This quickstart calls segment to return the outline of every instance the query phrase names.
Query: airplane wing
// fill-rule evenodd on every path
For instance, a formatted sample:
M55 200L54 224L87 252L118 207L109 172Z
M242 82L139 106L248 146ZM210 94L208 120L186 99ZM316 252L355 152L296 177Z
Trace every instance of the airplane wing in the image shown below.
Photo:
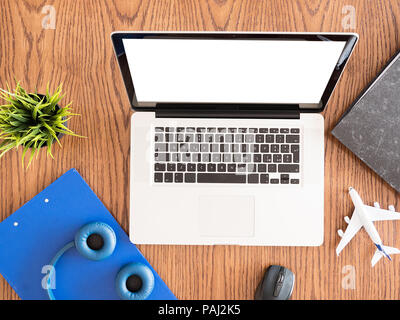
M372 221L376 221L393 220L400 220L400 213L394 212L396 211L387 210L375 207L365 205L365 208L368 213L368 215Z
M343 249L360 229L362 226L362 224L356 212L356 210L354 210L352 217L342 237L341 241L340 241L336 250L338 256Z

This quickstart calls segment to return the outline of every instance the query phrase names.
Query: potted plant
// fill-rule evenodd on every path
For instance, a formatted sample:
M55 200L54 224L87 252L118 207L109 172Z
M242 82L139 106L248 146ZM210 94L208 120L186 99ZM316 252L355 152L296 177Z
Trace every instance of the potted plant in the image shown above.
M66 106L61 108L58 104L63 97L61 84L51 95L47 84L46 94L28 93L17 81L15 91L12 93L7 84L7 90L0 89L0 98L6 102L0 106L0 158L11 149L23 147L22 160L23 166L25 157L28 150L30 151L30 156L27 167L28 168L35 154L43 147L47 147L47 154L53 158L52 151L52 145L55 140L61 146L59 139L65 134L81 137L66 127L66 122L73 116L78 114L71 113L70 103Z

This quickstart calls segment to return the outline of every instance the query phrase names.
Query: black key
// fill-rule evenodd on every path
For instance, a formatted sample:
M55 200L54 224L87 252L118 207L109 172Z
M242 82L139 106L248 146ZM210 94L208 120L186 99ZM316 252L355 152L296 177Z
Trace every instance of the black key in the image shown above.
M258 164L258 172L265 172L267 171L267 167L266 164Z
M238 164L237 167L237 171L242 173L246 172L246 164Z
M245 163L251 162L251 154L243 154L243 162L247 162Z
M168 163L167 166L167 171L176 171L176 164L174 163Z
M247 132L247 128L240 128L239 127L238 132L242 133L246 133Z
M208 128L207 127L207 132L215 133L216 132L216 128L210 128L212 127Z
M182 163L178 163L177 166L177 171L186 171L186 164Z
M225 163L220 163L219 165L218 163L217 170L219 172L226 172L226 169L227 167Z
M240 162L241 162L241 154L239 153L237 153L233 155L233 162L237 162L235 163Z
M254 154L253 159L253 161L257 163L261 162L262 159L261 154Z
M256 144L252 144L250 147L250 152L255 153L259 153L260 145Z
M223 162L232 162L232 155L230 154L223 154Z
M280 133L289 133L289 128L281 128L280 131Z
M216 130L220 133L226 133L227 132L226 128L219 128Z
M270 135L268 133L265 137L265 142L268 143L274 143L274 135Z
M192 156L192 161L195 162L201 162L201 154L199 153L193 153Z
M229 152L229 145L227 144L220 144L220 152Z
M294 173L298 173L299 171L299 165L297 164L279 164L278 167L278 171L282 173L289 173L293 172Z
M237 131L237 129L235 128L228 128L228 132L232 133L236 133Z
M209 145L204 143L205 144L200 144L200 151L203 152L209 152Z
M197 165L197 171L201 172L205 172L206 170L206 164L200 163L198 164Z
M155 160L158 161L163 161L167 162L170 161L170 154L168 153L155 153Z
M202 154L202 162L210 162L211 160L211 154L207 153L203 153L205 154Z
M216 164L212 163L208 163L210 164L207 164L207 172L216 172Z
M214 138L213 134L205 134L205 142L207 142L212 143L213 141L213 136Z
M231 151L232 153L236 153L240 151L240 145L238 144L231 144Z
M279 129L277 128L271 128L270 131L270 133L279 133Z
M276 163L281 163L282 161L282 155L280 154L274 154L273 157L273 162Z
M172 153L171 156L171 160L174 162L180 162L180 154L178 153Z
M174 132L174 128L172 127L166 127L165 130L165 132Z
M245 137L245 142L248 143L253 143L254 141L254 135L252 134L246 134Z
M187 171L196 171L196 164L192 163L188 163L187 166Z
M163 138L164 138L162 133L156 133L155 136L155 140L153 141L158 142L163 142Z
M292 161L292 155L290 154L284 154L283 157L283 162L286 163L291 163Z
M162 127L155 127L155 132L164 132L164 128Z
M191 160L191 154L189 153L182 153L181 155L183 163L184 162L190 162Z
M206 128L202 127L199 127L195 130L198 132L202 133L206 132Z
M256 142L259 143L264 143L264 135L258 134L256 136Z
M224 135L222 134L216 134L215 137L215 142L218 142L223 143L224 141Z
M173 173L168 173L170 172L164 174L164 182L169 183L173 182Z
M205 137L201 134L196 134L195 137L195 141L200 143L203 142L203 137Z
M176 134L176 142L184 142L184 134Z
M183 127L177 127L176 130L178 132L184 132L185 130L185 128Z
M272 162L272 155L270 154L264 154L263 157L263 161L264 163L268 163Z
M180 142L179 147L180 152L188 152L189 150L189 144L185 143L181 143Z
M295 163L299 163L299 152L295 152L294 154L293 152L293 162Z
M167 134L165 134L165 142L173 142L174 140L174 135L169 133Z
M289 153L289 146L288 144L285 144L281 145L281 153Z
M279 153L279 146L280 145L275 144L271 145L271 153Z
M154 174L154 182L159 183L159 182L163 182L163 173L158 172Z
M242 134L235 134L235 142L238 143L242 143L244 138L244 135Z
M226 134L225 137L225 142L228 143L232 143L234 140L234 135L232 134Z
M198 173L197 176L197 182L200 183L246 183L246 175L242 175L226 173Z
M194 142L194 135L192 134L186 134L185 137L185 142Z
M276 143L284 143L284 135L276 135Z
M299 143L300 141L300 136L298 135L287 135L286 138L286 143Z
M268 184L269 182L269 175L267 174L261 174L260 177L260 183L263 184Z
M190 152L199 152L200 148L200 145L196 143L192 143L191 145L190 143Z
M300 129L298 128L291 128L290 131L290 133L299 133L300 131Z
M213 153L215 154L212 154L212 162L221 162L221 154L217 153Z
M155 143L155 152L167 152L168 150L168 144L164 143Z
M289 174L281 174L280 176L281 184L289 184Z
M163 163L155 163L155 167L154 170L157 171L165 171L166 167L167 166Z
M249 128L248 132L251 133L258 133L258 129L256 128Z
M174 176L174 181L177 183L182 183L183 181L183 173L175 173Z
M257 168L255 164L248 164L247 167L247 172L257 172L256 168L257 170Z
M251 184L255 184L259 183L259 175L257 174L249 174L248 177L248 183Z
M185 183L192 183L196 182L196 174L194 173L185 173Z
M241 152L244 153L249 152L250 150L249 145L245 144L242 144L241 147Z
M299 179L291 179L290 182L292 184L299 184Z
M260 128L259 131L259 133L268 133L268 128Z
M291 147L291 151L292 153L299 152L299 145L292 145Z
M276 172L277 170L277 165L275 164L269 164L268 167L268 172Z
M264 153L268 153L269 151L269 145L267 144L261 144L261 152Z
M187 127L186 130L186 132L195 132L195 128L193 127Z
M228 172L236 172L236 164L228 164Z
M271 179L270 182L272 184L279 184L279 179Z
M219 145L217 144L210 144L210 152L219 152Z
M172 144L169 144L169 151L172 152L178 152L178 144L174 143L170 143Z

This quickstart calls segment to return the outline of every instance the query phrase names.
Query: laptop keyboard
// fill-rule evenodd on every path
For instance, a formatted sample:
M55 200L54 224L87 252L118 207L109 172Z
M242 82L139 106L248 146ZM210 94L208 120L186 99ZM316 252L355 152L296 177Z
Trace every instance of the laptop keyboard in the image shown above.
M216 127L154 127L154 183L218 183L263 184L289 184L296 185L300 184L300 128L238 128Z

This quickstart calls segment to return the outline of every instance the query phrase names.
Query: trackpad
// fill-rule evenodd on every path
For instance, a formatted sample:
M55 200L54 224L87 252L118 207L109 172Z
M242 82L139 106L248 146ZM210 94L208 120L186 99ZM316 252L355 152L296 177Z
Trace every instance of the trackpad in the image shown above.
M198 210L200 236L213 237L250 237L254 236L254 197L250 196L200 196Z

